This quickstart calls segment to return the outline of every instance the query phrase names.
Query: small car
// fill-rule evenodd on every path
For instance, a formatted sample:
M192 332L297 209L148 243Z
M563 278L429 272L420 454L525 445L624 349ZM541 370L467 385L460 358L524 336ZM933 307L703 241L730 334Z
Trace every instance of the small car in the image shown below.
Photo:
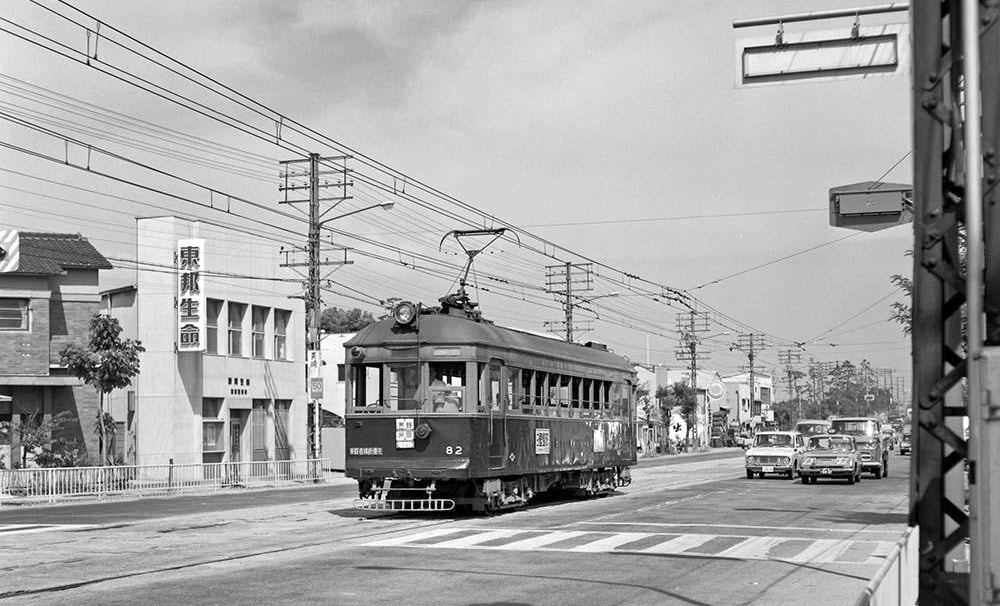
M820 478L846 478L849 485L861 481L861 462L856 442L854 436L839 434L829 434L812 436L808 440L799 471L802 484L815 483Z
M831 425L829 421L825 420L818 420L804 419L798 421L795 426L795 430L802 435L805 440L808 440L812 435L827 434Z
M804 448L804 441L800 433L785 431L766 431L757 433L745 454L745 466L747 479L752 479L756 476L762 478L767 474L783 474L789 479L794 478L799 473L801 454Z
M911 437L911 432L906 431L902 433L900 440L899 449L899 455L907 455L911 453L912 449Z

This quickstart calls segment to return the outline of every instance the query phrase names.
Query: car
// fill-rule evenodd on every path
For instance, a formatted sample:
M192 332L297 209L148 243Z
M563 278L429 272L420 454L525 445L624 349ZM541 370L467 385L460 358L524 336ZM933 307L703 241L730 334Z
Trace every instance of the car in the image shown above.
M849 435L837 434L811 436L808 440L802 459L799 471L802 484L814 483L821 478L846 478L849 485L860 481L862 468L860 458L855 438Z
M912 449L912 443L911 438L912 436L910 431L906 431L902 433L899 445L899 455L907 455L911 453Z
M765 431L757 433L745 454L745 467L747 479L752 479L756 476L762 478L767 474L781 474L791 479L798 475L804 442L800 433L788 431Z
M808 440L812 435L823 434L827 434L831 425L829 421L825 420L818 420L802 419L797 422L795 426L795 431L801 434L804 440Z
M871 474L876 479L888 477L889 463L888 449L882 437L880 420L873 417L839 417L831 419L831 433L843 435L849 435L854 437L860 455L862 471Z

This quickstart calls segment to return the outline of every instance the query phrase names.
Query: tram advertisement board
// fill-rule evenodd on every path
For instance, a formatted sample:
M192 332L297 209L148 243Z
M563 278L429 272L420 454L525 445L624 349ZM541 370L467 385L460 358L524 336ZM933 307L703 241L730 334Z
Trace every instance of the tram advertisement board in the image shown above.
M546 428L535 428L535 454L550 454L550 429Z

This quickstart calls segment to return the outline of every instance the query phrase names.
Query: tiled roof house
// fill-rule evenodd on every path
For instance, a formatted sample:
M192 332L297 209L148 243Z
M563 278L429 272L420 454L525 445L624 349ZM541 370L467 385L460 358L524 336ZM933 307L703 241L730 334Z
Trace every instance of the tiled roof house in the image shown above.
M86 341L89 336L89 322L100 306L98 282L100 270L111 269L112 265L86 238L78 234L31 232L0 229L0 422L8 427L7 431L0 430L0 463L10 466L23 458L16 437L18 424L44 419L61 411L67 411L73 420L62 428L62 437L78 440L91 455L97 452L96 438L91 430L98 406L98 396L95 390L68 373L59 363L59 353L67 344Z

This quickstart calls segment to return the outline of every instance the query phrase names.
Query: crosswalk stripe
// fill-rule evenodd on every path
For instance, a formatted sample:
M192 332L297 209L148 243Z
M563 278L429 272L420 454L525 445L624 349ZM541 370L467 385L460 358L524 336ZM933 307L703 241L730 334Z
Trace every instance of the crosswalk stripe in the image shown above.
M689 549L700 546L712 539L716 535L682 535L678 537L642 550L642 553L677 554Z
M614 551L618 547L638 540L644 538L649 535L643 533L625 532L611 535L586 544L575 547L569 550L575 552L585 552L590 553Z
M740 558L752 557L761 554L765 554L773 547L785 541L785 537L753 537L739 544L715 554L717 557Z
M665 535L654 533L631 532L609 533L604 532L526 529L440 528L420 533L397 536L364 543L365 547L404 547L514 551L556 551L580 553L621 553L677 555L750 560L764 560L800 563L834 563L876 566L884 560L880 553L889 553L893 546L893 542L847 539L804 539L792 537L780 537L698 534Z

